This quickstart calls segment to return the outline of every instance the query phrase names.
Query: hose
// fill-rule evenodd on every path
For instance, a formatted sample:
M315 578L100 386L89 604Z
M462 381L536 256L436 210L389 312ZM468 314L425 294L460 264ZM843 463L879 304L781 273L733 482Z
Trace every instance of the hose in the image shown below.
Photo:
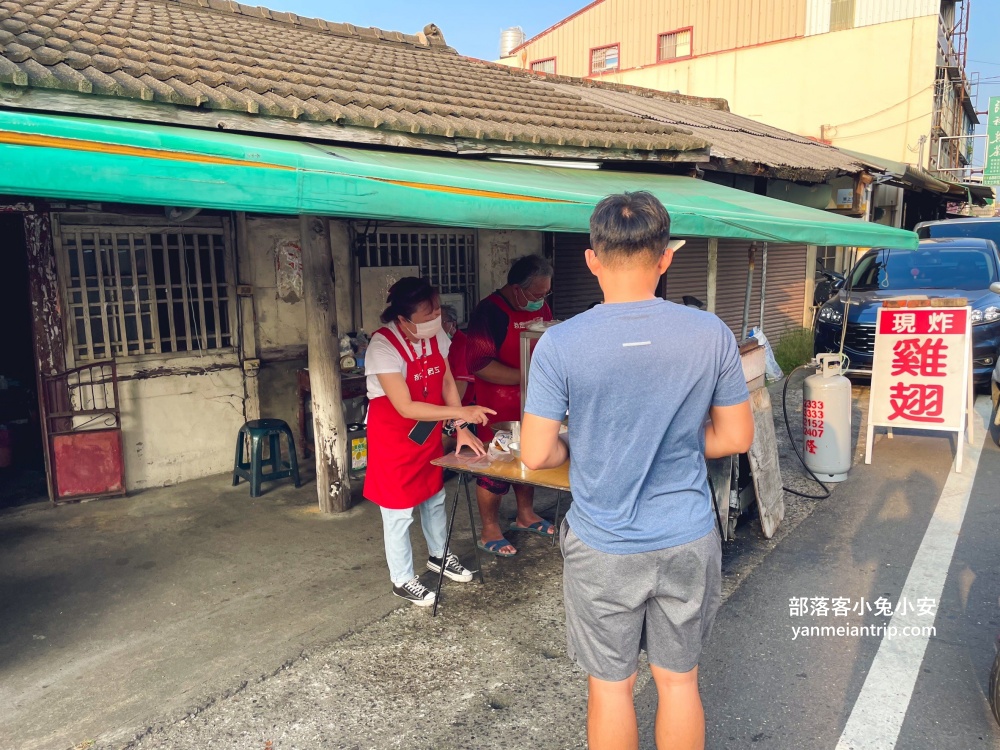
M792 433L787 410L787 391L793 375L800 370L810 370L809 365L802 365L792 370L785 379L782 394L782 404L784 424L793 450L799 461L810 477L823 488L824 495L813 495L805 493L783 486L783 490L791 494L808 499L823 500L830 497L831 491L814 473L806 464L803 456L800 452Z

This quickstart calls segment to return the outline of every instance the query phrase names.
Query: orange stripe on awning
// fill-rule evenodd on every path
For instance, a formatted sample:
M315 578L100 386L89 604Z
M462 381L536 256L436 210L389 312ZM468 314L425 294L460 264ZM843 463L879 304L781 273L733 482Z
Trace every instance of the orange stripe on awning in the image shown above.
M531 196L475 189L430 184L373 177L367 177L373 180L406 187L445 193L511 200L533 202L568 204L578 203L577 201Z
M295 171L295 167L209 155L193 154L141 147L96 142L51 136L37 135L9 131L0 133L0 142L15 145L42 147L125 156L133 156L180 162L251 167Z

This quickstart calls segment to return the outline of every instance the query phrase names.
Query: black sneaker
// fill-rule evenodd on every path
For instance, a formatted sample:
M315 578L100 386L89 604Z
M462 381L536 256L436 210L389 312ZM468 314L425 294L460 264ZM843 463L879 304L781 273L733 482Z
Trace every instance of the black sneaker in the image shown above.
M457 555L451 553L447 555L444 573L445 576L452 580L460 582L469 582L473 580L473 572L462 566ZM427 564L427 569L435 573L440 573L441 569L441 558L429 557Z
M421 583L417 577L415 577L401 586L393 585L393 593L394 595L407 600L417 606L424 607L432 606L435 602L436 596L434 592L430 590Z

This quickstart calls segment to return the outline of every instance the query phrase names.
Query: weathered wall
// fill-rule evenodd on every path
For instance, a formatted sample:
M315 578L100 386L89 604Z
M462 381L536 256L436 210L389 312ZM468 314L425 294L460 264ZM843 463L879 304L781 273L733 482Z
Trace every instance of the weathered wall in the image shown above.
M127 488L131 490L161 486L231 470L237 432L243 421L243 381L235 353L177 358L155 362L125 363L119 364L119 393L121 405Z
M261 364L257 379L261 417L282 419L289 424L296 435L298 452L302 456L302 447L298 442L298 405L296 370L306 367L307 326L300 272L297 277L288 262L294 258L300 235L298 219L250 217L247 221L247 248L245 256L254 289L253 297L257 322L257 333Z
M541 232L514 230L478 230L478 276L479 300L506 284L506 277L512 260L524 255L531 254L545 255L545 235Z
M295 245L300 241L298 219L248 217L247 222L247 247L244 252L250 275L248 281L253 284L253 295L257 325L258 344L262 359L272 359L276 349L287 349L291 347L306 347L306 322L305 307L301 297L301 265L297 283L290 283L287 265L282 267L285 282L279 286L276 252L281 244L288 243Z
M303 356L292 360L264 363L258 373L258 384L260 396L260 408L261 418L283 419L291 428L295 437L299 458L303 456L303 448L298 437L298 395L296 374L297 370L307 367L307 358Z

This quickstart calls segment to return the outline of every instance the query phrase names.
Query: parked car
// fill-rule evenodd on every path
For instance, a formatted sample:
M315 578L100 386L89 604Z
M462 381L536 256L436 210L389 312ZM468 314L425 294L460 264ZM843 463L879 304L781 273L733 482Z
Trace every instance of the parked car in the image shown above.
M920 239L941 238L975 237L991 240L1000 248L1000 218L974 217L944 220L922 222L917 224L914 230Z
M1000 254L994 241L976 238L922 240L918 249L876 248L870 250L861 258L838 294L821 307L816 317L814 353L839 352L845 303L850 294L850 309L847 318L844 352L850 359L850 372L870 374L873 360L877 311L883 299L900 296L923 295L935 298L948 297L967 298L972 308L973 338L973 377L977 386L988 386L1000 355Z

